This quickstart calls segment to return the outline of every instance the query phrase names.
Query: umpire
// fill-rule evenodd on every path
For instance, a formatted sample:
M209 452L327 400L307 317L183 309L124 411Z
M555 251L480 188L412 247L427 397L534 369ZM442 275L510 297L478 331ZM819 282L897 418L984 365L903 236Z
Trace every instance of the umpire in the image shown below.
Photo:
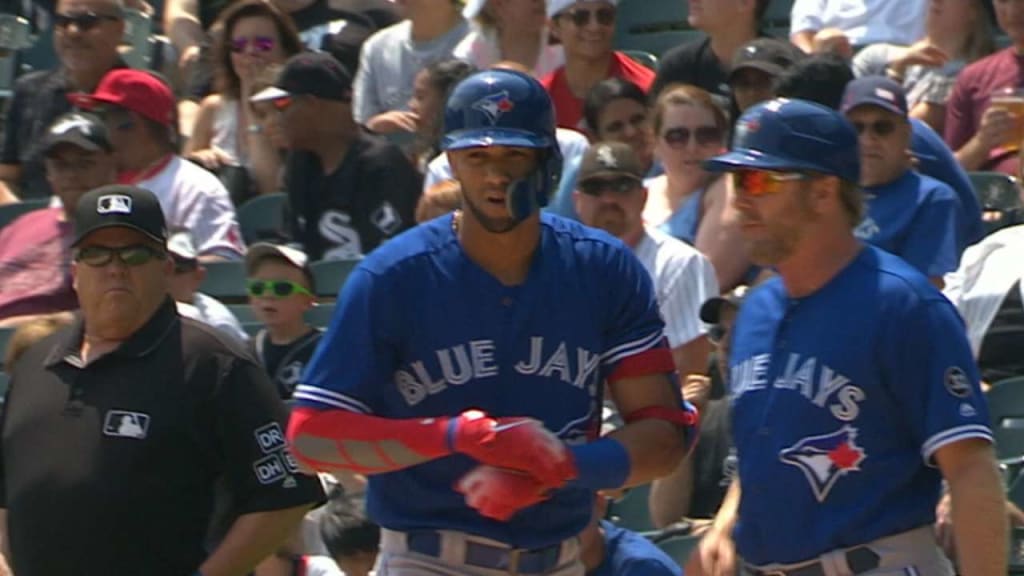
M282 430L287 414L266 374L240 347L202 324L178 316L165 288L173 267L166 250L166 224L157 198L145 189L108 185L85 194L76 206L72 274L82 311L74 323L29 349L15 366L3 413L0 464L0 498L6 520L5 536L11 567L20 576L143 574L150 576L223 576L244 574L294 532L306 511L324 498L317 480L300 474L286 450ZM218 486L225 490L238 516L216 550L203 548Z

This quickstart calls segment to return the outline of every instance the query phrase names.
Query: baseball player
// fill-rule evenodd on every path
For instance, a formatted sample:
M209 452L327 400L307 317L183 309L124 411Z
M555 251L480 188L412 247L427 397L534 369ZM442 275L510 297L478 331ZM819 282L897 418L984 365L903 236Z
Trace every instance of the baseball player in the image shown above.
M590 519L594 491L647 482L672 470L684 455L686 442L693 437L694 412L683 404L669 377L673 368L648 273L623 244L605 233L538 211L558 182L561 163L551 102L537 80L509 69L477 73L458 84L446 103L443 144L462 190L463 210L432 220L382 245L355 268L339 297L338 311L295 392L296 407L287 432L302 463L322 471L345 470L369 475L368 514L383 528L378 573L394 575L450 573L582 575L576 536ZM612 435L598 438L603 387L606 383L627 424Z
M1003 494L993 455L987 411L962 324L951 304L916 270L896 256L858 242L852 231L861 218L857 136L851 125L835 111L799 100L776 99L754 106L739 119L732 151L707 162L708 169L729 172L736 190L735 206L741 216L744 236L755 264L774 267L778 274L748 294L733 328L730 357L733 435L738 454L738 476L699 552L704 574L730 574L738 561L746 574L821 576L900 574L953 575L952 569L937 545L931 526L943 478L952 497L961 575L999 575L1006 573L1006 533Z

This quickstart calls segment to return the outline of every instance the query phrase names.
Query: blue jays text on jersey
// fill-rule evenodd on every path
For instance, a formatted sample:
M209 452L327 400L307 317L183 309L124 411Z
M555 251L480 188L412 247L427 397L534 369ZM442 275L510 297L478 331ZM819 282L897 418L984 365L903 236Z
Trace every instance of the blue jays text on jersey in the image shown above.
M789 299L781 278L775 277L747 295L732 334L733 433L738 454L742 498L735 535L738 552L751 564L792 563L808 560L835 549L862 544L933 522L942 478L933 463L934 453L947 444L969 438L991 439L986 408L961 320L950 303L918 272L897 257L869 246L818 291L800 299Z
M475 407L495 416L531 416L568 443L584 442L598 435L603 381L660 371L671 362L649 275L628 249L613 237L550 214L541 214L541 240L523 285L505 286L466 256L451 226L449 214L396 237L371 254L351 274L339 298L338 310L293 397L300 407L349 410L387 418L424 418L457 414ZM547 546L573 536L587 524L591 515L592 493L578 488L561 489L545 502L523 510L506 523L480 517L451 487L476 464L471 458L457 455L369 478L368 500L370 517L386 528L401 531L429 528L469 532L521 547Z

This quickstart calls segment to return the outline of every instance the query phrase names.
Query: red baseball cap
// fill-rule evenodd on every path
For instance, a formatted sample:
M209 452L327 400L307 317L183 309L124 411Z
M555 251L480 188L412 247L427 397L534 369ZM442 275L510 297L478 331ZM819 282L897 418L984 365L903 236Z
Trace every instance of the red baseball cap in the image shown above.
M74 93L68 95L68 99L74 106L87 110L92 110L105 104L115 105L137 113L161 124L169 126L174 122L176 105L174 97L169 87L158 77L144 70L126 68L113 70L106 74L92 94Z

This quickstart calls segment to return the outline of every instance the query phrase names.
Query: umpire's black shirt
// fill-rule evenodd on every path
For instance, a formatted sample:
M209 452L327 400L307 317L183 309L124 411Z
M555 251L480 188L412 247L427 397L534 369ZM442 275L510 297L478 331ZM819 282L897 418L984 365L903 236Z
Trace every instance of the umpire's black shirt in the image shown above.
M228 488L236 512L240 514L288 508L320 501L323 496L318 480L298 474L284 447L285 408L265 373L241 347L202 324L180 317L169 299L138 332L114 351L83 367L78 355L83 329L81 319L29 349L14 366L11 385L3 411L0 504L7 509L12 568L18 576L111 575L183 576L194 573L207 554L202 545L212 514L216 481Z

